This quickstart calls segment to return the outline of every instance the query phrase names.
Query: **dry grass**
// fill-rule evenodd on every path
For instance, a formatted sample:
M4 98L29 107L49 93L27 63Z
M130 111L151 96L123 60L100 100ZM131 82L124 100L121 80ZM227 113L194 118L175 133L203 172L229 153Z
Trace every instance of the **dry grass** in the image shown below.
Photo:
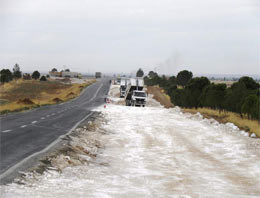
M20 80L18 81L13 81L0 86L0 92L1 100L6 102L0 104L0 112L1 114L9 112L25 110L33 108L44 105L53 104L64 101L67 101L78 96L83 88L94 82L90 82L82 84L66 84L61 82L55 81L40 81L30 80L28 81ZM30 101L33 103L24 102L22 101Z
M240 129L245 130L251 133L255 133L260 139L260 125L259 121L255 120L250 120L245 118L241 118L238 114L230 112L219 112L218 110L214 110L206 108L200 108L196 109L184 109L185 112L194 113L200 112L204 117L209 118L213 118L222 123L226 123L229 122L233 123L240 128Z
M171 102L170 98L165 92L162 88L155 86L151 86L147 87L147 89L148 93L153 94L153 98L156 100L162 105L166 108L170 108L174 106Z

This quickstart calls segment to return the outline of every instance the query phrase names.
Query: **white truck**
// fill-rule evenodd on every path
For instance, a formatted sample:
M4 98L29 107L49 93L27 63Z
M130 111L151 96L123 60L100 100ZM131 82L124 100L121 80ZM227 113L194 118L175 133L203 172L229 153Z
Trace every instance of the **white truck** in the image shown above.
M146 99L147 97L145 91L143 91L144 86L144 82L142 78L134 78L130 79L126 89L125 96L126 107L127 106L142 106L144 107L146 103Z

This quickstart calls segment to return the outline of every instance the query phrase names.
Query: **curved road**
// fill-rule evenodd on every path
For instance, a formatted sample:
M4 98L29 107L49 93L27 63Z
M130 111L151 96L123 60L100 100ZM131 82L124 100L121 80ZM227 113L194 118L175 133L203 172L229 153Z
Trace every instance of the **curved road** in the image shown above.
M110 84L108 79L101 79L101 80L87 87L78 98L68 102L56 105L42 107L28 112L11 114L5 116L1 116L1 128L0 137L1 141L0 148L0 178L11 168L18 163L37 152L41 151L47 147L61 136L67 133L81 120L91 114L91 109L102 104L105 96L108 93Z

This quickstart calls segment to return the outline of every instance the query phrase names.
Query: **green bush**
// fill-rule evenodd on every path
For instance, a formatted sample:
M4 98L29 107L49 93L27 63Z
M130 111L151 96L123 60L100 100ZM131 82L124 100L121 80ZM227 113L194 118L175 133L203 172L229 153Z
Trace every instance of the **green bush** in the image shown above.
M6 83L12 80L13 76L12 78L12 74L10 70L8 69L2 69L0 72L0 82L2 83Z
M47 81L47 78L44 76L43 75L40 79L40 81Z
M251 119L260 119L260 108L259 110L260 101L259 84L251 78L246 76L240 78L238 82L234 83L231 87L227 88L226 84L216 84L212 83L205 77L201 77L191 78L193 73L185 70L178 73L177 78L174 75L168 78L165 76L159 76L156 72L150 71L148 75L144 77L144 81L147 86L151 86L158 85L163 88L170 97L173 104L181 107L190 108L206 107L209 108L222 111L225 110L237 113L239 113L242 117L244 113ZM177 84L183 86L182 88L177 88Z
M32 78L36 80L40 78L40 73L38 71L34 71L32 74Z

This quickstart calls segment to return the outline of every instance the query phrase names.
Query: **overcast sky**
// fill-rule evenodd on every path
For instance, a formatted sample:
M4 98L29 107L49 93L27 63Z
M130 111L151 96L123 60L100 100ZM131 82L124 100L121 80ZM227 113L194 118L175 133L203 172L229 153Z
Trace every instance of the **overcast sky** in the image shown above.
M140 67L146 71L155 70L160 73L175 74L180 70L187 69L196 74L260 74L260 0L254 0L114 0L0 0L0 68L12 68L17 61L23 71L37 70L42 71L47 71L54 67L60 70L64 67L80 72L92 72L97 71L117 73L135 71Z

